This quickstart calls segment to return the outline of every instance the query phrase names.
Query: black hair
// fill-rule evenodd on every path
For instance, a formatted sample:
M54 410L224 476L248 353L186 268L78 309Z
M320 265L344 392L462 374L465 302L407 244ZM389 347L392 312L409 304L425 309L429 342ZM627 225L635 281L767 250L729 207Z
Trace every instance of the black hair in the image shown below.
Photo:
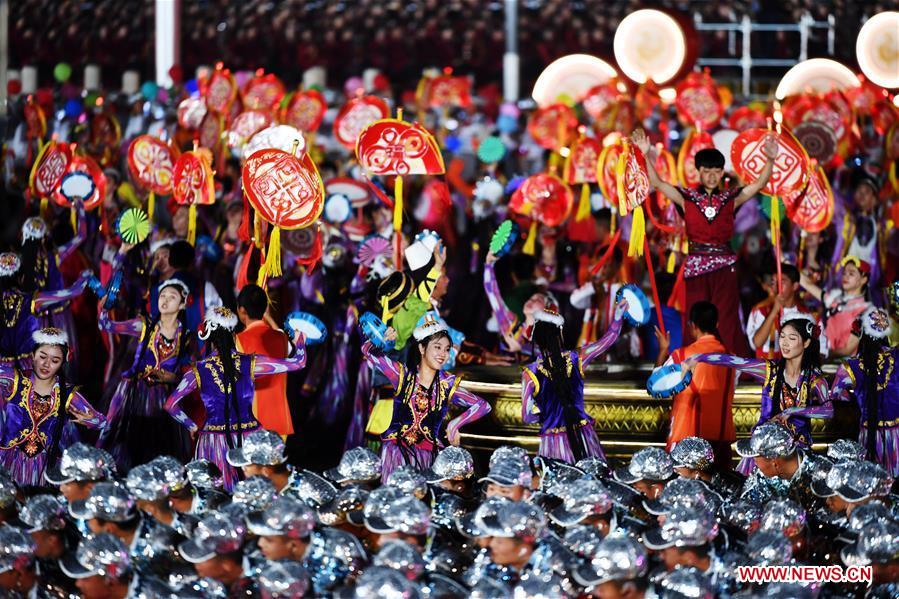
M141 521L140 513L137 513L129 519L120 522L116 521L108 520L98 517L94 517L101 526L110 523L122 530L128 532L136 530Z
M594 213L593 217L597 225L602 225L610 229L611 229L612 213L610 208L602 208Z
M175 270L187 270L192 266L195 258L195 248L189 242L182 240L178 240L169 245L169 265Z
M698 301L691 306L689 317L690 321L702 332L719 336L718 329L718 324L719 316L717 307L712 302L704 301Z
M809 341L809 346L803 350L800 368L800 377L803 381L802 386L797 392L800 396L805 391L806 402L810 397L812 386L812 380L816 374L820 374L821 370L820 343L816 334L818 325L805 318L794 318L782 323L780 330L788 326L797 331L804 342ZM786 359L782 357L776 361L776 369L772 394L772 417L780 413L784 407L781 402L784 382L784 374Z
M876 442L879 425L881 396L882 392L878 390L877 382L880 373L879 364L881 354L888 348L888 340L874 338L864 333L863 328L858 347L858 354L859 366L864 374L866 420L865 425L867 430L866 441L866 458L877 463Z
M795 265L787 263L783 263L781 266L781 272L782 276L788 278L792 283L796 284L800 282L800 274L799 270Z
M697 170L701 168L724 168L725 164L725 157L719 150L712 148L707 148L699 151L695 154L694 161L695 167Z
M232 438L232 411L236 416L235 430L238 445L241 445L241 436L242 424L240 420L239 404L237 400L237 385L239 378L239 363L235 365L236 348L233 333L223 327L217 327L210 332L207 341L207 354L214 350L218 354L223 370L222 384L224 388L225 398L224 402L225 432L226 441L229 447L233 448L234 442Z
M511 272L518 282L533 280L536 264L536 257L523 253L513 254L511 261Z
M656 271L655 278L659 296L659 300L662 305L666 305L668 302L673 291L676 280L676 276L665 271Z
M44 289L48 281L49 272L48 253L44 246L43 239L28 239L22 245L21 254L21 266L18 272L21 290L31 293Z
M709 543L696 546L675 547L680 555L687 553L691 553L695 555L700 559L703 559L709 557L711 549Z
M575 429L580 419L580 415L575 405L574 391L571 384L571 375L568 371L568 362L565 358L561 329L556 324L537 320L533 328L532 340L542 353L544 363L549 373L549 378L555 394L562 406L566 433L575 461L579 461L587 456L586 447Z
M238 306L244 308L249 316L255 320L262 319L268 306L268 297L264 289L254 284L248 284L243 287L238 295L237 300Z

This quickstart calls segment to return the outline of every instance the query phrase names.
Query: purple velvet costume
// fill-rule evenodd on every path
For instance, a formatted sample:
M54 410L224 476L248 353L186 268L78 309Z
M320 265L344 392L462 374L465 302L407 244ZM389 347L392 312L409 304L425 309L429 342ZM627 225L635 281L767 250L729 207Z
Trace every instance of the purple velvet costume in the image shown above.
M522 369L522 420L526 423L540 422L540 438L539 455L572 463L576 460L567 432L567 426L563 404L556 392L542 356ZM569 351L565 355L574 411L578 412L574 431L586 453L584 457L593 456L605 458L600 442L593 427L594 420L586 413L584 406L584 388L583 369L593 360L601 355L614 344L620 334L622 322L619 314L602 338L575 351Z
M107 413L108 425L97 444L111 453L123 471L134 465L146 462L159 455L171 455L182 461L189 460L191 441L186 430L170 419L164 408L165 401L175 385L155 382L147 377L152 371L160 370L180 376L183 369L192 361L189 352L179 357L182 332L179 324L173 339L169 340L162 335L158 324L148 331L148 323L143 317L126 321L109 321L107 311L101 311L99 319L100 330L108 333L137 337L139 342L130 368L124 372L111 399ZM148 335L146 349L142 352L144 335Z
M370 364L384 375L394 387L393 412L390 424L381 436L382 479L383 483L395 469L405 463L422 471L430 467L436 453L442 445L441 436L445 419L451 404L467 409L445 426L448 439L457 438L460 428L470 422L476 421L490 412L491 407L485 400L460 387L461 377L441 371L436 374L438 378L434 393L429 396L426 389L419 382L418 373L412 374L403 365L380 354L373 353L371 343L367 341L362 348L363 354Z
M165 406L166 411L193 434L199 433L194 459L206 459L216 464L222 471L226 490L230 492L238 479L238 471L226 461L228 447L240 445L244 436L260 427L253 413L254 381L256 376L275 374L301 369L305 365L306 355L305 347L300 344L292 358L279 359L233 352L232 357L237 375L234 397L229 403L225 393L224 372L220 357L215 355L200 361L185 374L175 391L167 400ZM206 411L206 418L202 429L188 417L178 404L194 390L198 390Z
M38 319L33 315L30 296L18 290L9 290L2 293L3 310L2 314L4 319L0 333L0 363L11 365L22 359L30 358L33 344L32 335L39 327Z
M880 464L894 477L899 477L899 374L896 367L899 360L899 347L883 348L876 367L878 375L876 383L878 394L877 428L875 441L876 461ZM849 390L854 391L854 396L860 411L860 421L859 442L863 447L867 447L868 427L868 415L867 378L859 358L852 358L845 361L836 374L831 396L835 400L850 400Z
M797 443L803 447L810 448L812 444L810 418L831 418L833 414L833 406L830 400L828 385L820 371L811 373L812 379L807 386L804 374L800 375L794 387L784 380L779 405L775 405L774 399L778 361L763 359L748 359L726 354L703 354L695 357L696 361L733 368L762 382L761 411L757 426L781 415L788 417L784 423L791 431ZM738 472L749 475L755 468L754 459L744 458L737 467Z
M32 375L6 365L0 365L0 384L4 389L2 404L4 415L3 433L0 437L0 466L4 467L19 485L43 485L42 475L47 465L48 453L58 442L65 442L59 426L60 389L57 382L49 396L42 396L34 391ZM81 394L73 389L69 394L64 408L69 418L91 428L101 428L105 421L104 417L93 409ZM62 436L62 440L56 438Z

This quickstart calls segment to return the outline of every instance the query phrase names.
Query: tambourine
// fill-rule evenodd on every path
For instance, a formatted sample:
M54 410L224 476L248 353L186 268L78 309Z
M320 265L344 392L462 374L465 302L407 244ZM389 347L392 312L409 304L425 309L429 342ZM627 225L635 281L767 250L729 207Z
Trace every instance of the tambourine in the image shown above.
M103 298L106 294L106 290L103 286L101 282L95 275L91 275L88 280L88 287L94 294L98 298Z
M492 236L489 247L490 251L498 258L504 256L510 251L518 237L519 233L519 226L513 221L506 219L498 228Z
M353 213L353 209L350 199L346 196L340 193L329 195L325 201L323 213L324 219L332 224L339 225L344 223L352 217Z
M118 219L116 225L116 230L121 239L128 244L135 245L145 240L149 235L151 228L148 216L144 210L137 208L129 208L122 213Z
M74 197L78 197L84 200L91 198L96 188L93 180L87 173L80 171L71 172L63 176L60 185L60 193L68 200L72 202Z
M383 351L389 351L393 349L394 345L393 341L385 339L386 332L388 327L381 319L371 312L365 312L359 319L361 329L366 338L376 347Z
M633 284L627 284L618 289L616 296L616 303L623 299L627 301L628 305L627 309L624 314L624 318L633 326L641 326L647 324L650 318L651 308L648 298L640 288Z
M305 337L305 342L307 346L314 346L323 342L327 336L327 329L324 323L320 319L309 313L300 311L295 311L288 314L284 324L285 331L292 339L297 331L301 332Z
M692 372L688 372L683 369L681 364L672 364L663 366L654 369L647 381L647 392L656 399L667 398L671 397L684 390L688 387L692 379Z
M106 288L106 299L104 303L104 309L109 310L114 307L119 293L120 292L123 278L123 274L121 270L117 270L113 275Z

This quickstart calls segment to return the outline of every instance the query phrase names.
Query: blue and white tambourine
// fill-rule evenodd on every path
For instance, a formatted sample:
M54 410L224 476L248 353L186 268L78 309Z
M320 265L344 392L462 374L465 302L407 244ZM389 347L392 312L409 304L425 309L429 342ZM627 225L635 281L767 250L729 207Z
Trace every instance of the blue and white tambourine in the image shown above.
M442 239L437 233L429 229L425 229L414 236L414 241L421 242L432 251L436 247L442 244Z
M106 298L104 304L104 309L109 310L114 307L120 291L122 283L123 275L121 270L117 270L113 275L108 284L106 290Z
M323 342L327 335L327 329L324 323L320 319L309 313L300 311L295 311L288 314L284 324L285 330L291 339L298 330L305 335L305 342L307 346L314 346Z
M385 339L386 332L388 327L381 319L371 312L365 312L359 319L360 326L365 337L376 347L383 351L391 351L394 347L394 341Z
M62 177L60 184L60 193L68 200L72 202L74 197L78 197L84 200L91 198L95 191L96 187L94 182L90 175L81 171L76 171L67 174Z
M324 207L323 214L325 220L330 223L336 225L342 224L349 220L353 214L353 208L350 199L344 194L336 193L327 197Z
M672 364L655 368L647 381L647 392L653 397L658 399L671 397L686 389L692 379L692 372L684 371L681 364Z
M628 307L624 314L624 318L633 326L641 326L646 324L649 320L651 311L651 307L648 298L640 288L633 284L627 284L618 289L616 296L616 303L622 299L627 301Z

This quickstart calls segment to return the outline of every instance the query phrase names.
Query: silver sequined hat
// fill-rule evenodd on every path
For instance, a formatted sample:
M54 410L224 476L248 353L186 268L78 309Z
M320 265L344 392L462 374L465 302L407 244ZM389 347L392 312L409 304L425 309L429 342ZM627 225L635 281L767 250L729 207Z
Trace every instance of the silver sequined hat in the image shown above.
M545 514L539 506L523 501L512 501L498 504L495 516L491 518L481 518L481 522L485 527L486 536L512 538L533 542L544 529L546 522Z
M601 544L590 560L575 568L573 572L573 577L578 583L589 590L606 582L615 581L623 582L640 578L646 575L648 567L648 558L646 549L633 539L625 536L615 535L609 535Z
M277 434L271 431L263 429L257 429L244 437L240 447L229 449L227 453L227 462L233 466L240 467L249 465L272 466L283 464L287 460L284 440Z
M415 599L419 598L418 586L409 580L401 573L386 567L368 567L361 575L357 581L353 596L356 599Z
M268 562L258 576L259 589L262 599L293 599L306 596L309 588L309 577L307 571L300 563L288 560Z
M135 498L139 500L155 502L167 498L170 492L169 487L162 474L161 470L149 463L134 466L129 472L125 481L128 489Z
M67 511L67 507L63 499L53 495L41 494L29 498L19 512L19 518L26 526L26 532L47 531L58 531L64 529L66 524L65 518Z
M284 536L294 539L305 539L310 535L315 526L315 513L302 502L286 496L279 496L266 510L253 513L247 516L247 525L250 532L259 536Z
M602 531L594 526L588 525L576 525L566 529L563 542L568 549L580 557L590 559L598 550L604 538Z
M525 449L518 446L509 446L505 445L499 447L492 453L488 464L488 468L492 468L495 462L512 458L517 459L529 465L530 463L530 459Z
M561 460L559 460L537 456L534 460L534 465L539 477L538 489L542 492L551 495L558 495L558 490L567 484L583 478L585 472L576 467Z
M728 503L724 508L724 521L739 530L744 531L749 534L754 533L760 525L762 514L762 507L755 503L745 500L738 500Z
M383 486L373 490L370 493L363 509L364 524L368 530L377 533L384 533L393 532L385 522L386 512L390 504L404 496L402 492L396 487Z
M661 599L710 599L714 596L711 582L705 574L696 567L679 567L664 575L657 583L657 593Z
M435 498L432 507L431 521L433 525L441 527L450 530L455 530L457 523L468 514L469 510L461 497L452 493L442 493Z
M611 475L611 471L607 463L604 459L597 456L591 456L578 461L575 465L577 468L596 479L605 479Z
M127 548L120 539L109 533L104 533L97 535L89 536L82 540L76 551L70 552L59 561L61 569L65 575L71 578L78 579L99 575L107 578L120 579L131 571L131 562Z
M430 525L430 508L420 500L411 496L405 496L390 503L384 511L384 522L389 530L409 535L422 535L426 533Z
M31 536L26 532L3 523L0 527L0 574L15 569L23 569L28 567L32 564L34 559L35 543Z
M793 537L804 530L807 518L805 510L795 501L788 499L771 500L765 505L759 528L762 531L779 532L789 537Z
M325 472L325 476L339 484L351 482L362 483L375 481L381 477L381 460L375 453L365 447L358 447L346 451L342 456L338 466Z
M544 573L539 573L532 571L522 576L514 587L512 593L513 599L556 599L566 596L562 579L556 574L552 572Z
M871 497L882 497L889 494L893 483L892 477L879 465L866 461L846 461L836 463L830 470L825 478L813 481L812 490L817 496L824 497L836 495L851 503L856 503Z
M403 465L391 472L386 482L388 486L396 487L405 494L414 496L421 500L427 493L428 488L426 478L424 474L411 466Z
M5 470L0 470L0 509L4 510L15 504L16 500L17 500L18 488L15 482L9 474Z
M561 526L568 527L578 524L588 517L594 515L607 514L612 507L613 502L610 493L600 481L587 479L582 479L560 486L555 494L563 499L563 503L549 513L550 519Z
M858 442L847 439L838 439L828 447L826 455L831 460L835 462L846 461L861 461L865 459L866 455L866 450Z
M761 457L770 459L777 458L785 458L791 456L796 450L795 440L788 429L778 423L765 423L758 426L752 433L750 439L741 439L735 445L737 453L742 457L752 458Z
M644 536L644 543L649 549L658 550L670 547L692 547L705 545L715 538L718 532L718 524L712 514L707 510L695 507L691 508L677 506L668 513L661 527L646 532Z
M646 447L636 452L631 459L628 466L616 469L613 474L615 479L626 484L631 484L643 480L648 480L658 482L666 481L674 475L672 459L663 449L656 447Z
M530 489L532 476L531 469L529 462L521 459L520 456L511 455L497 459L491 458L488 474L480 479L479 482L486 482L505 487L522 486Z
M474 510L457 520L456 527L459 532L465 537L470 538L476 538L490 536L489 530L499 525L496 523L497 513L500 507L511 502L511 500L502 496L490 496Z
M746 554L752 565L782 565L788 563L792 558L792 542L780 532L759 531L751 535L746 545Z
M425 569L425 562L420 551L408 543L400 540L391 540L382 545L373 559L373 566L386 567L399 572L404 575L407 579L412 580L419 578Z
M470 452L463 448L455 446L448 446L440 451L435 458L431 468L425 473L428 483L434 484L447 480L466 480L472 478L474 474L474 467L473 458Z
M252 476L235 484L232 496L233 503L243 506L249 512L253 512L265 510L270 507L278 496L278 492L271 480L263 476Z
M191 485L198 488L218 490L223 487L223 478L222 473L218 466L209 460L201 459L190 461L185 467L186 475Z
M370 493L368 489L355 485L350 485L340 489L337 495L333 501L317 510L320 522L328 526L334 526L346 522L355 526L364 526L363 510Z
M293 490L299 499L313 509L319 509L333 501L338 496L338 489L328 480L316 473L307 470L303 470L296 473L296 480Z
M863 531L868 524L877 521L892 520L892 513L889 507L879 500L873 500L869 502L854 507L848 517L848 529L853 532L859 533Z
M187 470L181 462L172 456L164 455L155 458L149 462L158 472L158 476L163 480L171 493L177 492L187 486L190 482Z
M125 486L119 483L107 482L101 482L94 485L86 499L73 501L69 506L69 511L72 517L83 520L87 520L95 518L115 522L125 522L137 516L134 498Z
M239 520L220 513L214 513L207 516L200 521L195 529L191 539L180 544L179 552L184 559L192 563L202 563L218 555L225 555L240 550L245 539L246 531L245 525Z
M850 566L863 566L873 564L884 564L899 560L899 524L891 520L873 520L860 532L858 541L854 544L844 547L841 552L842 562Z
M682 467L695 470L706 471L714 464L714 452L710 443L706 440L699 437L687 437L678 442L670 452L670 456L673 463L674 467Z
M72 445L64 450L60 461L47 469L44 474L45 479L52 485L58 486L69 482L80 481L95 481L108 479L114 473L114 460L106 451L79 442Z
M678 506L683 507L696 507L715 512L723 501L721 497L702 481L693 479L687 479L678 477L671 480L667 483L658 498L653 500L647 499L642 500L644 508L652 515L663 515L668 513Z

